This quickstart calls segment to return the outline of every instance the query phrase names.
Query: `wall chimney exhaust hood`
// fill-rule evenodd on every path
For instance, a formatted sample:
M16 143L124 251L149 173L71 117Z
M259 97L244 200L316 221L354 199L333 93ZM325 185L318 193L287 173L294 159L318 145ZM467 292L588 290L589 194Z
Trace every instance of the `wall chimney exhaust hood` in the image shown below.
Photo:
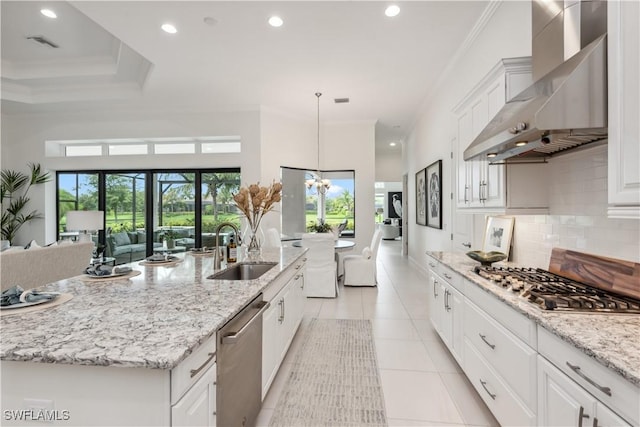
M480 133L464 152L464 160L486 158L491 163L541 159L587 144L606 140L608 134L607 123L607 98L606 1L566 1L534 0L532 12L533 20L533 71L535 83L507 103ZM568 8L561 8L566 3Z

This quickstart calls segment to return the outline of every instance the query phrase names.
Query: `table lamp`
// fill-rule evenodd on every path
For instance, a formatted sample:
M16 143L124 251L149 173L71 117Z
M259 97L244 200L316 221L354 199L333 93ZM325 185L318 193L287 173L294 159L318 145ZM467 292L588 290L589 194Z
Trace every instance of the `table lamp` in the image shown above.
M66 216L67 220L66 225L68 231L79 231L78 242L87 242L91 241L91 231L102 230L104 222L104 211L67 211Z

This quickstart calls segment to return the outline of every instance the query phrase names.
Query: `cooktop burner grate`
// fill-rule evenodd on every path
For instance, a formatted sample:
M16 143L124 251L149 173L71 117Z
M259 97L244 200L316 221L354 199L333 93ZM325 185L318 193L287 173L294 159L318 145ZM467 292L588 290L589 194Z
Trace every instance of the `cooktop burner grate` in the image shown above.
M633 298L602 290L555 274L542 269L534 268L521 268L476 266L474 271L482 277L493 281L516 292L520 292L520 295L539 307L546 310L563 311L594 312L623 313L631 313L640 314L640 301Z

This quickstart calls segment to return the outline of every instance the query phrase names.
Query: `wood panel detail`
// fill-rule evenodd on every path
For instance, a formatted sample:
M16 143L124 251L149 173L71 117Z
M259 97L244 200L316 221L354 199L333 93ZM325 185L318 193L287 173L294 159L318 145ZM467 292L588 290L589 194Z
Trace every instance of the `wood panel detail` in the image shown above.
M640 299L640 263L610 258L558 248L553 248L549 266L549 272L602 289Z

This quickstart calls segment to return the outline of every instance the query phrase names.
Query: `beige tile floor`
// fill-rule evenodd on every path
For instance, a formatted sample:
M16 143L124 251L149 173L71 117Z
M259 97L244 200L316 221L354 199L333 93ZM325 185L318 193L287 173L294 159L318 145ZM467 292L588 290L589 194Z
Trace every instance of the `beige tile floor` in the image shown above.
M292 365L295 353L300 344L300 332L312 317L328 318L368 319L372 321L379 366L389 426L495 426L499 425L475 391L428 321L426 276L400 254L401 241L382 241L378 259L378 286L374 288L340 288L340 296L335 299L308 299L302 324L265 400L257 422L257 426L267 426Z

